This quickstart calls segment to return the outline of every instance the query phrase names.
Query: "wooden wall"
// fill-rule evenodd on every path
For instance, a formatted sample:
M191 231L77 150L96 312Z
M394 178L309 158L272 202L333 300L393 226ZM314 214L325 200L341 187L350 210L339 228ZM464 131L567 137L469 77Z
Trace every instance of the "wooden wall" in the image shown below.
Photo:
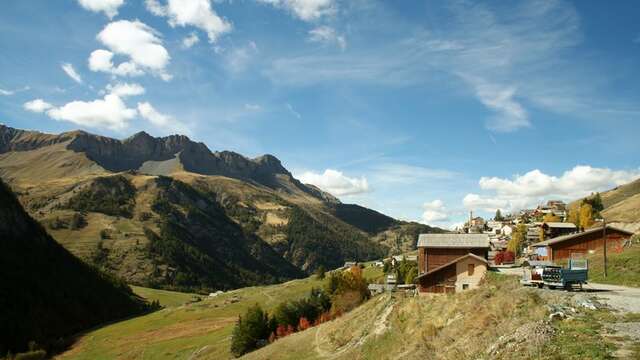
M451 293L455 292L456 282L457 277L456 270L456 264L454 263L449 266L423 278L419 279L419 292L438 293Z
M471 253L486 259L488 249L478 248L427 248L425 257L426 261L426 267L424 261L421 261L420 266L426 270L419 273L428 272L452 261L469 253ZM424 248L419 249L423 250Z

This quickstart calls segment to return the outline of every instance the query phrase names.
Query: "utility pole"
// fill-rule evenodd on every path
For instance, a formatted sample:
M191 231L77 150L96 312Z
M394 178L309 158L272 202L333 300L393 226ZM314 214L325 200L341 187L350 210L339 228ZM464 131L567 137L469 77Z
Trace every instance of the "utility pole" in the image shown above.
M604 258L604 269L603 274L605 279L607 276L607 245L606 224L606 220L603 219L603 234L604 246L603 250Z

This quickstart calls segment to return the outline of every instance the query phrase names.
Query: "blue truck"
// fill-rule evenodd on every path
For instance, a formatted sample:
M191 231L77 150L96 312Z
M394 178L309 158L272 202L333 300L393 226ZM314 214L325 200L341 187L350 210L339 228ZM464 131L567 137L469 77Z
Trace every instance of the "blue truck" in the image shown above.
M548 263L538 262L530 262L528 267L524 269L523 274L522 284L527 285L537 286L541 288L545 286L551 289L562 288L571 291L576 285L582 290L582 285L587 283L588 275L588 263L586 259L570 259L567 268Z
M551 289L558 288L563 288L570 291L573 290L576 285L582 290L582 285L587 283L588 275L588 261L585 259L570 259L568 265L567 269L559 266L547 266L543 269L542 278L544 285Z

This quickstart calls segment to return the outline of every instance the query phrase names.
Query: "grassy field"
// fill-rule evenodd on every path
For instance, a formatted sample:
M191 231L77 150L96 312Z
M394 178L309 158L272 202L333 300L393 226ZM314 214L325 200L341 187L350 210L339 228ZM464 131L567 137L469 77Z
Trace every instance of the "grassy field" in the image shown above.
M156 300L164 307L174 307L199 300L206 297L198 294L186 293L156 289L147 288L138 286L130 285L130 286L134 293L147 300L150 302Z
M58 357L62 359L176 359L192 358L223 359L229 358L230 335L238 316L250 306L257 303L267 310L271 310L281 302L306 296L313 287L321 287L325 282L313 276L305 279L296 280L276 285L244 288L228 292L213 298L204 295L202 301L185 305L178 305L184 301L190 301L194 294L188 294L134 287L135 293L152 300L160 300L167 308L147 315L106 326L90 332L80 337L70 350ZM372 279L382 276L381 268L368 267L363 272L365 277Z
M601 283L620 285L635 287L640 287L640 244L635 243L629 248L625 248L623 252L609 251L607 255L608 263L608 275L605 279L603 271L604 265L603 254L601 250L597 251L595 254L589 255L589 280L594 282Z

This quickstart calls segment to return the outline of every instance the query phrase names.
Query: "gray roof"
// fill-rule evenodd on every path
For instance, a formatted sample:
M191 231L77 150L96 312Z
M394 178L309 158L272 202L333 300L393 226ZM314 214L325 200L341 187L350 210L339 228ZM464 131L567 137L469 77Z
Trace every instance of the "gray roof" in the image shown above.
M460 234L456 233L454 234L420 234L419 237L417 247L443 248L489 248L489 238L488 234Z
M541 247L550 245L569 240L579 237L586 234L589 234L600 231L604 231L602 227L597 227L580 232L561 236L557 237L537 243L532 245L532 247ZM633 232L628 231L620 228L609 225L607 225L607 229L615 230L629 235L633 235Z
M575 224L571 223L559 222L545 222L546 225L552 228L564 228L575 229L577 228Z

